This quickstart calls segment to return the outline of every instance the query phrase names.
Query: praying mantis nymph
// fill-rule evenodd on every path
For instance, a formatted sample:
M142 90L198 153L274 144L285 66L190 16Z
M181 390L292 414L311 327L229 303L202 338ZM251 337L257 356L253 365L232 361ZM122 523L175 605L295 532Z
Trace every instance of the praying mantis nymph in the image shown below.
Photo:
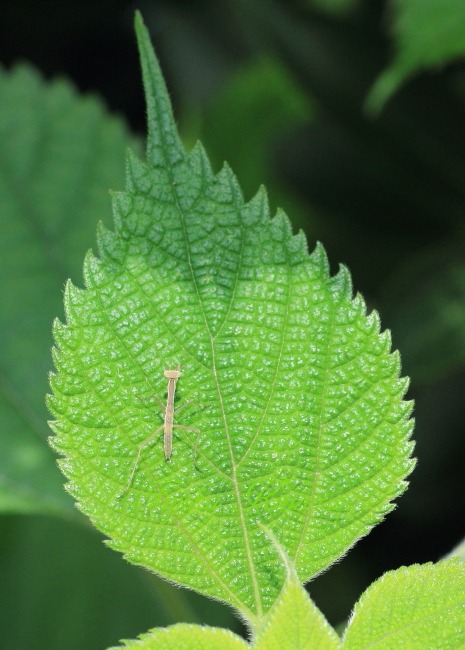
M164 454L166 462L170 460L172 452L173 429L179 429L192 431L200 433L198 429L181 425L174 424L174 416L175 414L174 403L176 387L177 382L182 373L179 367L177 369L165 370L163 375L168 378L167 397L166 406L163 405L162 401L158 398L161 405L164 410L164 423L139 445L137 455L131 471L127 486L124 491L119 497L124 496L131 487L134 477L143 449L159 436L163 431L164 447ZM175 411L178 412L194 400L190 400Z

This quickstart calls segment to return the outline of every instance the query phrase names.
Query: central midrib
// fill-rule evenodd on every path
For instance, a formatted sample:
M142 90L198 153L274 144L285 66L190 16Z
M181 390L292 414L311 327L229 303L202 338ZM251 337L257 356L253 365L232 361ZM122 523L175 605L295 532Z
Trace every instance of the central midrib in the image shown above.
M231 437L225 412L223 398L218 378L216 366L215 339L211 331L205 312L192 262L186 225L185 215L176 191L177 185L172 173L172 166L167 162L166 167L168 171L172 193L182 226L185 244L187 261L191 277L199 303L206 330L209 334L212 357L212 368L222 415L231 463L231 476L234 493L237 505L240 524L244 541L246 555L256 606L256 614L260 619L263 614L260 592L251 548L251 544L246 522L239 484L237 478L236 463L231 442ZM185 158L181 164L186 164ZM244 606L245 611L250 607Z

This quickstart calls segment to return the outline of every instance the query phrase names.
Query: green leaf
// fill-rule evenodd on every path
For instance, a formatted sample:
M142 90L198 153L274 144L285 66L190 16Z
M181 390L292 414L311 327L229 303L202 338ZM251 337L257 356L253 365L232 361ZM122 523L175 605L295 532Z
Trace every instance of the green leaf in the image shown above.
M366 648L381 648L385 650L397 650L402 647L411 650L451 650L465 647L465 565L457 559L441 561L437 564L415 565L388 572L369 587L355 607L353 615L344 638L344 650L362 650Z
M129 144L136 145L121 122L106 113L99 101L93 98L80 98L67 81L44 82L33 68L21 66L9 72L0 69L0 139L2 143L0 173L0 211L2 234L0 238L0 270L3 280L0 286L0 330L3 342L0 351L0 510L11 512L48 512L74 516L74 508L62 489L62 481L53 456L45 442L48 433L47 416L43 398L47 385L46 374L50 367L49 350L52 344L50 324L61 308L61 290L68 276L79 272L84 252L92 242L95 220L109 218L108 187L121 187L124 171L122 157Z
M286 582L282 591L266 618L256 637L252 650L336 650L342 647L341 640L320 611L314 604L301 584L290 559L269 531L265 531L272 540L280 555L286 568Z
M179 624L163 629L155 629L146 634L141 636L139 640L124 640L124 646L113 647L107 650L117 650L122 647L132 650L183 650L226 650L246 650L251 647L239 637L230 631L217 628L184 624Z
M220 647L224 650L229 649L251 648L255 650L337 650L342 647L341 640L309 597L299 580L291 561L272 533L262 526L265 533L272 542L281 559L286 571L286 581L281 593L263 621L251 646L235 635L228 631L215 628L190 625L177 625L164 629L156 629L143 636L137 641L126 641L124 647L136 650L138 648L148 650L162 647L167 650L211 649L216 650Z
M314 604L301 584L297 577L288 581L273 607L268 614L266 622L257 638L256 642L253 646L253 650L336 650L342 647L340 640L336 633L329 625L321 612Z
M281 541L304 583L330 565L392 509L391 501L405 489L405 478L412 469L411 404L402 400L408 383L399 377L399 355L390 353L390 335L380 334L377 314L366 315L362 297L353 297L349 274L344 268L332 278L321 245L309 256L303 235L294 236L283 212L270 219L264 190L245 205L233 173L227 167L214 176L200 144L188 155L180 143L160 70L141 19L136 20L149 119L148 165L129 156L126 192L114 196L115 232L99 229L99 258L89 255L85 261L85 290L68 285L65 297L67 324L55 323L57 374L51 378L50 407L55 417L53 447L66 457L61 464L79 506L130 561L143 565L170 580L232 604L255 628L280 593L284 579L282 566L259 523L267 525ZM171 460L166 462L158 433L166 380L163 371L182 366L178 387L181 407L191 401L175 418L176 424L190 429L176 430ZM135 467L138 449L153 434L153 440L142 451Z
M392 0L392 29L396 50L393 62L378 78L370 91L366 101L367 109L371 112L378 112L388 100L409 77L421 70L432 69L444 65L465 54L465 3L461 0Z

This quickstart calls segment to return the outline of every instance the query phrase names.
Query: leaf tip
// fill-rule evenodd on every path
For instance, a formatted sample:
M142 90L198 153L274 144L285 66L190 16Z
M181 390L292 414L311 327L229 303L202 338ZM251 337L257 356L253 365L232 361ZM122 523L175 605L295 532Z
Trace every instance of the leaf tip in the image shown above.
M149 33L140 13L136 11L134 23L142 73L147 111L148 134L147 139L147 159L152 165L168 168L173 166L185 157L184 149L178 134L173 115L172 108L165 82L151 40Z
M148 31L143 18L142 12L137 8L134 13L134 28L139 46L139 49L141 49L142 43L144 38L148 38Z

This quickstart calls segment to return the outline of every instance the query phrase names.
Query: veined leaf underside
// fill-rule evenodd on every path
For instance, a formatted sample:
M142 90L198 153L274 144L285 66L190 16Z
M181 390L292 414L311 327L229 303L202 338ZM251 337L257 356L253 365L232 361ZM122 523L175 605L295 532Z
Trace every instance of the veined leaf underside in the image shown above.
M57 374L52 379L51 407L56 417L54 447L67 458L61 464L80 507L130 560L148 567L169 579L230 603L252 621L271 606L285 579L278 558L258 523L264 524L281 540L304 582L328 566L391 509L390 501L404 489L404 479L411 469L410 403L401 401L407 386L399 377L399 355L390 353L390 336L380 333L377 314L366 315L362 297L353 298L350 277L344 268L332 278L321 245L309 256L303 235L293 236L286 216L281 211L271 220L264 189L246 204L234 176L227 166L215 175L200 144L186 155L178 138L161 76L143 33L139 31L149 114L148 164L129 155L126 192L114 194L115 232L99 229L99 257L88 256L85 266L85 291L69 285L66 294L67 324L55 324ZM179 385L181 403L196 400L174 417L178 424L200 430L198 437L190 430L177 432L171 462L165 462L161 442L145 449L128 495L118 498L127 482L138 446L161 424L156 396L163 398L165 368L183 367Z

